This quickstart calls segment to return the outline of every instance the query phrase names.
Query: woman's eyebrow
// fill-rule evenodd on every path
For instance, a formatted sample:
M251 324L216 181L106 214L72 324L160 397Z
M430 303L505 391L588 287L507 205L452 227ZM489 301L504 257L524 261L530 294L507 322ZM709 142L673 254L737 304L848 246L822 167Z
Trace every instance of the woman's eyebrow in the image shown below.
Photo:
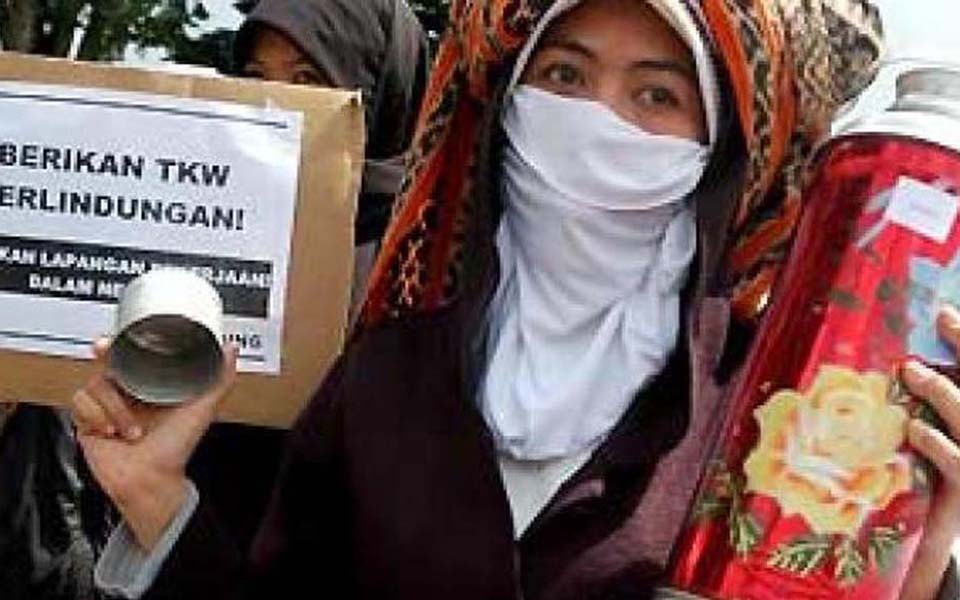
M586 45L575 40L560 36L545 39L540 46L540 50L551 49L556 49L565 50L579 54L589 59L596 59L597 54Z
M694 83L698 82L696 67L686 61L669 58L659 58L657 59L644 59L632 62L629 66L629 70L664 71L674 72L689 79ZM598 54L587 45L574 39L561 35L545 38L540 47L540 50L555 49L570 51L591 60L597 60Z
M630 70L659 71L665 71L677 73L689 79L694 83L698 83L698 79L695 67L683 61L674 59L645 59L632 62L629 68Z

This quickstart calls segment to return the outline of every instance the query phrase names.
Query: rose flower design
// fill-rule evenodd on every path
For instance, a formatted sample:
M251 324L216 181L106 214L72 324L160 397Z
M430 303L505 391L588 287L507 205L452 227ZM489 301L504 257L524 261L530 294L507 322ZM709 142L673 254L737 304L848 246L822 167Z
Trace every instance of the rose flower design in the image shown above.
M791 390L779 391L753 413L760 427L760 440L744 465L748 490L775 498L786 515L800 514L815 533L855 535L871 512L885 508L898 494L911 489L911 467L909 458L896 452L903 443L908 416L905 408L888 402L890 378L877 372L860 373L839 366L822 366L806 394Z

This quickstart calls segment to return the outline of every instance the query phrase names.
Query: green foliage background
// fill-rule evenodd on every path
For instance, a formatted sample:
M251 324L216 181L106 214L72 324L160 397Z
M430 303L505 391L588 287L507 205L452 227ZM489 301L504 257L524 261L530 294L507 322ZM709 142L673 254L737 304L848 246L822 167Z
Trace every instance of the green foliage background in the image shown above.
M76 48L76 58L83 60L120 60L129 46L139 49L164 48L171 60L182 63L210 66L227 73L236 72L231 59L231 49L235 31L221 29L199 35L191 32L210 17L203 0L0 0L0 44L6 50L60 57L69 56L72 48ZM446 24L450 0L409 0L411 6L421 20L435 48ZM233 5L241 12L248 12L257 0L237 0Z

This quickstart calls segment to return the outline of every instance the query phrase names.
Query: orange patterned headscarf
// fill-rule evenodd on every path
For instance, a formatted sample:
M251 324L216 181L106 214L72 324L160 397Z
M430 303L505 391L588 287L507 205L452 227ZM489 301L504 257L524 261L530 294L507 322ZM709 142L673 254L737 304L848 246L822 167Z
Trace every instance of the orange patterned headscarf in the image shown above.
M728 78L748 156L746 178L735 215L726 269L736 315L749 322L763 311L802 209L800 193L807 161L825 134L837 108L862 90L873 79L883 43L878 11L866 0L684 0L693 14L700 16ZM455 300L462 290L465 237L475 198L472 176L482 140L481 124L493 104L494 92L504 76L509 76L513 60L553 0L453 0L450 28L441 46L422 109L408 165L407 177L370 283L362 324L367 327L388 319L433 311Z

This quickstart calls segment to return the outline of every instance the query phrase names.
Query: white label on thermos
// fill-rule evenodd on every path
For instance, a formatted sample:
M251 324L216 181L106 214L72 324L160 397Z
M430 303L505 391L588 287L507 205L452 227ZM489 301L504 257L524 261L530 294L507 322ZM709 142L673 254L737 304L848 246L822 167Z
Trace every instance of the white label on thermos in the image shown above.
M945 242L949 236L958 214L958 198L940 188L906 177L901 177L893 191L893 195L885 216L886 221L896 223L941 244Z

